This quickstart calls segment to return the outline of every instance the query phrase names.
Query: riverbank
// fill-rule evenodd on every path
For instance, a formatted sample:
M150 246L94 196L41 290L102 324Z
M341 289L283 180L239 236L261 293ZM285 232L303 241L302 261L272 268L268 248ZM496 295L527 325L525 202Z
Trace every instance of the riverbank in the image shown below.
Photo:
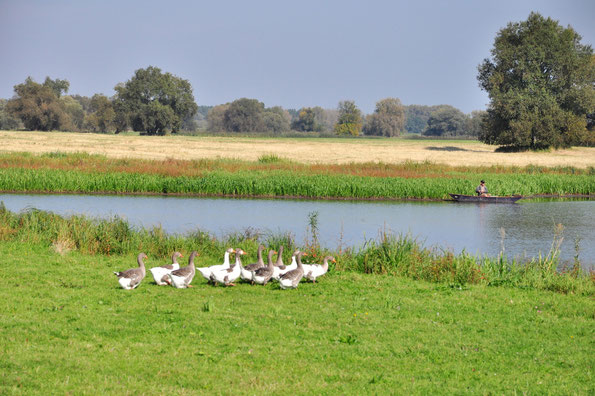
M248 229L242 232L236 232L217 238L205 231L197 230L184 234L168 234L160 227L148 229L132 227L127 221L117 217L106 220L77 216L63 217L52 213L33 209L18 213L11 212L0 203L0 241L30 241L51 246L58 252L78 251L85 254L100 255L120 255L133 254L143 251L154 257L165 258L175 250L186 252L197 250L201 253L201 261L206 265L218 264L224 251L231 246L240 247L250 254L244 259L253 263L256 259L255 254L259 243L277 250L281 244L285 247L285 262L289 262L292 252L297 248L307 251L314 257L322 257L327 254L334 255L338 262L331 267L337 271L351 271L370 274L384 274L447 284L456 287L472 284L491 286L500 285L591 295L595 294L595 280L587 270L582 268L578 253L573 262L562 268L559 257L559 247L563 237L561 225L554 237L550 251L538 257L520 260L507 258L501 255L497 257L474 256L464 252L455 254L445 249L424 247L409 235L396 235L384 230L376 239L369 239L364 246L355 248L322 249L318 243L316 218L310 218L309 239L300 244L295 241L291 233L269 233L262 235L256 230Z
M440 394L446 390L457 394L517 393L592 394L593 304L592 296L501 286L432 283L393 276L333 270L315 284L303 282L297 290L281 291L275 283L264 287L241 284L234 288L212 287L197 277L191 290L157 286L148 278L133 292L120 289L112 272L135 266L135 254L90 255L79 250L68 251L49 246L41 235L24 238L21 233L6 241L6 226L0 246L0 278L7 280L0 289L0 314L4 320L0 330L0 394L158 394L215 393L254 394L269 393L328 394ZM149 254L148 268L168 262L160 254ZM199 255L198 265L208 262ZM200 251L208 256L222 253ZM89 239L89 247L100 241Z
M11 192L108 193L133 194L163 194L244 197L291 197L329 199L411 199L434 200L449 199L449 193L472 193L480 179L486 179L492 195L557 196L589 196L595 192L595 170L570 167L548 168L529 166L523 168L495 166L489 167L454 167L429 163L407 163L396 165L367 163L339 166L302 164L271 156L262 157L256 162L233 160L202 160L198 161L114 159L84 154L53 153L38 156L25 153L0 154L0 191Z

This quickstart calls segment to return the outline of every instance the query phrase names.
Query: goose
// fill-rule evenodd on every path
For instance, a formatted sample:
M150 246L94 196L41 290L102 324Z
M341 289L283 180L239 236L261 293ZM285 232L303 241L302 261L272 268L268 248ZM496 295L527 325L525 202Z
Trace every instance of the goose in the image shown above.
M171 272L180 268L180 266L177 260L178 257L184 257L180 252L177 251L172 254L172 264L156 267L151 268L150 271L154 279L156 284L161 286L166 285L170 285L171 283L168 274Z
M228 248L224 255L224 262L221 264L208 267L202 267L196 268L206 280L210 282L213 271L217 271L222 269L226 269L230 267L230 260L229 258L230 254L234 253L234 248Z
M252 278L254 271L265 266L262 256L262 251L266 248L262 245L259 245L258 249L257 254L258 259L256 263L254 263L241 267L241 280L248 281L252 282Z
M277 253L276 251L270 250L268 254L268 265L255 271L253 275L253 282L258 284L265 285L271 278L273 274L275 267L272 258L273 255ZM279 251L282 252L282 246Z
M119 272L113 272L118 277L118 281L120 285L123 289L130 290L136 288L141 282L144 278L146 274L145 266L143 260L148 259L147 255L144 253L140 253L137 257L138 268L129 269L125 271Z
M281 276L282 275L297 268L296 256L301 251L298 249L293 253L292 258L291 264L287 266L284 266L284 268L280 267L275 267L274 270L273 279L274 279L278 281Z
M177 288L184 288L193 287L190 285L195 275L195 269L194 258L198 255L197 251L193 251L189 257L189 261L187 266L171 272L168 274L170 278L172 285Z
M219 283L228 286L235 286L234 282L240 277L242 264L241 263L241 256L246 254L242 249L238 248L235 252L236 257L234 263L230 267L226 269L222 269L215 271L211 274L210 280L215 284Z
M303 264L304 272L304 278L308 279L315 283L316 279L317 278L325 274L328 270L328 261L330 260L335 263L337 262L334 257L330 256L326 256L323 260L323 265L317 264L313 264L309 265Z
M304 274L303 268L301 260L301 257L307 255L305 252L300 251L296 257L297 264L297 268L282 275L279 279L280 287L284 289L292 288L293 289L297 288Z

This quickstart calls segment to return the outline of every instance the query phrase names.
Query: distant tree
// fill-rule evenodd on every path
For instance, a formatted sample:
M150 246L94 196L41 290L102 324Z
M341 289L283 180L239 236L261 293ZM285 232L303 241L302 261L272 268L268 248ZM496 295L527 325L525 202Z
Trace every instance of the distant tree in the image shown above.
M480 135L485 116L487 115L487 111L481 111L475 110L477 111L472 111L470 115L467 119L466 131L465 133L470 136L477 137Z
M361 133L363 123L361 110L356 106L354 101L340 101L338 107L339 113L337 122L334 127L334 130L337 135L348 135L357 136Z
M226 131L235 132L261 132L266 129L263 114L264 116L264 104L255 99L242 98L232 102L229 107L225 112L224 119L224 126Z
M426 129L427 125L427 121L434 110L431 106L417 105L409 105L405 107L405 130L409 133L417 133L421 134Z
M69 95L78 102L82 107L86 115L87 114L92 110L90 110L91 104L91 98L86 96L82 96L77 94L73 95Z
M6 109L13 117L20 119L23 123L26 129L31 130L49 131L59 129L67 129L71 125L70 117L66 112L63 104L54 91L48 86L37 83L29 76L25 82L14 86L15 97L8 102Z
M63 93L67 93L69 89L70 84L67 80L63 80L57 79L53 80L48 76L45 80L43 84L45 86L51 89L58 98L60 98Z
M433 112L428 120L428 124L426 130L424 131L424 135L429 136L460 136L466 134L467 116L459 110L451 106L447 106Z
M313 131L320 131L323 127L317 121L315 112L312 107L304 107L299 110L297 118L293 121L292 126L292 130L308 132Z
M290 130L290 123L291 117L288 112L279 106L269 108L265 109L263 115L263 119L265 126L265 130L275 133L285 132Z
M292 122L292 129L299 131L312 132L320 132L332 130L338 118L338 111L334 109L324 109L319 106L314 107L302 107L297 113Z
M405 119L404 108L399 99L395 98L386 98L376 103L376 107L373 114L368 115L364 129L364 133L367 135L374 135L391 137L398 136L404 128Z
M576 144L586 139L588 118L595 108L595 65L591 46L580 44L581 36L570 27L564 28L556 21L532 12L526 21L510 23L497 34L492 51L492 59L487 59L479 66L478 80L481 87L489 94L490 102L480 138L484 143L527 148L558 147Z
M108 133L114 131L116 128L115 120L116 116L112 103L107 97L101 94L96 94L89 100L89 112L85 119L85 128L93 132Z
M170 131L175 132L179 130L184 119L195 114L198 109L193 97L191 84L187 81L168 73L162 73L158 67L149 66L148 68L136 70L134 76L125 83L116 85L116 95L114 101L114 108L120 117L116 116L117 123L120 124L122 119L127 119L130 126L136 131L145 131L149 134L157 134L162 135Z
M70 117L71 122L71 126L67 126L69 130L80 131L83 129L84 123L85 113L83 108L81 104L76 100L70 96L65 95L60 98L60 100L62 103L66 112Z
M208 111L207 120L208 123L207 130L211 132L222 132L226 130L224 121L225 117L225 113L230 106L228 102L227 104L218 105L213 107Z
M324 131L331 131L334 129L334 125L337 123L339 112L337 109L324 109L318 106L314 108L315 114L315 118L317 123L322 126L321 132Z
M19 119L15 117L6 109L8 101L5 99L0 99L0 130L15 130L23 127L22 123Z

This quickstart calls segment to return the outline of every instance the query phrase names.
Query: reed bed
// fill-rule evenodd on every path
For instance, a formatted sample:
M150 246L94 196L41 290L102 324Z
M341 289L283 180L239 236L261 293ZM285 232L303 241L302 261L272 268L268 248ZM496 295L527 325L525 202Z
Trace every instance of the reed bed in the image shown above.
M434 178L369 177L348 175L302 174L282 170L264 171L244 171L232 172L218 171L206 172L202 177L174 176L120 172L86 172L74 170L13 168L0 168L0 190L14 192L77 193L134 193L227 196L291 197L357 199L448 199L448 193L473 193L479 179L487 179L491 194L497 195L587 195L595 193L595 177L590 175L522 174L481 174Z
M425 247L410 236L381 232L377 239L368 241L363 247L345 250L329 251L321 248L316 241L316 230L312 228L311 241L300 247L289 234L263 235L250 229L219 239L199 230L185 235L168 235L161 228L143 229L134 228L121 218L95 219L82 216L64 217L51 213L33 209L19 213L10 212L0 202L0 240L50 245L57 253L66 254L72 250L94 255L126 255L143 251L152 256L166 258L175 250L186 252L198 250L205 265L218 263L222 252L229 246L240 247L251 254L246 260L254 259L258 244L263 243L276 250L282 244L285 248L285 260L290 260L291 253L297 247L309 252L314 261L329 253L337 258L337 264L332 266L331 271L349 271L372 274L383 274L446 284L451 287L461 288L468 284L503 285L513 287L530 288L585 295L595 295L595 274L583 271L578 260L571 266L560 271L559 252L555 237L549 255L522 262L507 259L503 254L496 258L472 256L464 252L460 254Z

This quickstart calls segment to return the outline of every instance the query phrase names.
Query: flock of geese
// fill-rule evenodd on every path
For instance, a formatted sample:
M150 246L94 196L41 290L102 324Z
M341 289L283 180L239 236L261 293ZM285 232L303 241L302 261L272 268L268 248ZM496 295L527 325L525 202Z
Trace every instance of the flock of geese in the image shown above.
M282 257L284 246L280 246L279 251L269 250L268 255L268 262L265 266L262 254L265 247L260 245L257 252L257 262L244 266L241 261L241 256L247 254L241 249L227 249L224 255L224 263L208 267L195 267L194 261L198 254L195 250L190 255L188 265L181 268L177 260L182 254L176 251L172 256L172 264L151 268L150 271L157 285L169 285L179 288L189 288L197 270L209 283L216 285L235 286L234 282L239 278L252 284L266 285L272 279L278 281L282 289L296 289L303 278L315 282L317 278L325 274L328 270L329 261L336 262L332 256L326 256L321 264L303 264L301 258L307 254L299 250L295 251L292 256L292 262L288 265L284 265ZM146 274L144 260L148 258L145 253L140 253L137 258L138 267L119 272L114 272L122 289L133 289L139 286ZM230 263L230 257L234 253L235 261ZM273 263L273 257L277 253L277 260Z

